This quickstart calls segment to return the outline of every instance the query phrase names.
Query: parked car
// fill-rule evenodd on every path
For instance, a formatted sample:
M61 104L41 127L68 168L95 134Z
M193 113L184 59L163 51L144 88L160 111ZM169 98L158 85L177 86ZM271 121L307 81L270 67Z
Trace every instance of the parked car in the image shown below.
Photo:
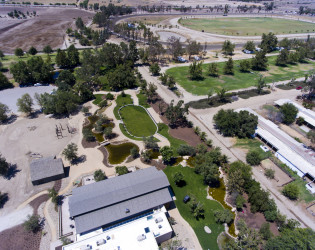
M200 61L202 59L198 56L194 56L193 58L197 61Z
M186 195L183 200L184 203L187 203L190 199L191 198L187 195Z
M296 86L296 90L301 90L302 88L302 86L298 86L297 88Z
M177 61L185 63L183 62L189 62L187 60L180 56L178 56L177 59Z
M34 87L41 86L43 85L41 83L37 83L33 85L36 86Z

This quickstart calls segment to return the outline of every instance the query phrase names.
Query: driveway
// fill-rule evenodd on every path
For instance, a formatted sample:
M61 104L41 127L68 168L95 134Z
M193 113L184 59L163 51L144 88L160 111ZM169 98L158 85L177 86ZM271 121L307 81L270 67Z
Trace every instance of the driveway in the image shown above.
M6 104L13 113L17 113L18 111L16 104L18 98L27 93L34 99L34 95L36 94L34 93L42 94L46 92L49 93L54 89L56 89L56 87L51 85L47 86L43 86L33 87L34 86L28 87L22 87L24 88L17 87L12 89L8 89L0 91L0 103ZM34 101L34 109L38 109L39 107L36 102L35 99Z

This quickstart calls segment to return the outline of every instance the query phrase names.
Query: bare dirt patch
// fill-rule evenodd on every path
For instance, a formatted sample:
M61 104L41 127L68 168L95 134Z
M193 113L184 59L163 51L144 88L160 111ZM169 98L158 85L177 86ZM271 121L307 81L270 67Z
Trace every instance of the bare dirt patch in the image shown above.
M72 8L55 8L14 7L1 7L0 15L5 15L9 12L15 9L26 13L27 11L31 12L36 11L37 15L36 17L24 20L16 20L9 18L1 18L0 35L0 49L6 53L13 53L15 49L19 47L27 51L31 46L35 46L38 50L42 50L44 46L49 45L53 48L59 48L63 43L66 30L69 27L74 27L74 22L77 17L81 17L86 24L95 14L83 10Z

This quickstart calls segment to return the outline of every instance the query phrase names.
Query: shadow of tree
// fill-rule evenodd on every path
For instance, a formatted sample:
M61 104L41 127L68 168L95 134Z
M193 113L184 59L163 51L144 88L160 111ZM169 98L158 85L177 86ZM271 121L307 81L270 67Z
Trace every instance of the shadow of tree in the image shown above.
M0 208L3 208L4 205L9 199L8 193L1 193L0 191Z
M17 165L15 164L10 164L10 167L9 167L7 175L4 177L9 180L15 177L17 173L21 171L20 169L17 169Z

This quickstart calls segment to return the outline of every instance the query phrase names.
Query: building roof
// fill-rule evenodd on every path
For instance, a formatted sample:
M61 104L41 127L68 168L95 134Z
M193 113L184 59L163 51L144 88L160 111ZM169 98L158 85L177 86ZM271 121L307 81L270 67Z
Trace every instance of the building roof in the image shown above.
M304 119L306 122L314 127L315 127L315 112L311 110L305 108L297 103L292 101L289 99L280 99L274 102L274 103L280 106L281 106L286 103L290 103L294 105L298 110L298 112L297 116L300 117L304 118Z
M315 178L315 158L310 154L311 152L305 148L303 144L298 142L293 138L280 129L277 125L270 121L264 118L251 109L249 108L243 108L235 111L246 110L249 112L258 116L258 127L255 132L255 133L260 135L262 137L278 150L277 153L287 160L291 165L295 166L296 170L300 176L302 176L307 173L308 173Z
M36 181L40 180L54 176L64 174L63 162L60 158L58 159L57 160L55 156L50 156L52 157L49 157L38 159L33 160L30 164L30 171L31 179L32 181Z
M75 218L77 233L81 233L91 229L117 221L166 203L172 201L168 187L170 185L166 176L162 171L158 171L154 166L146 169L138 170L132 173L108 179L74 189L70 198L69 196L69 204L70 216ZM127 208L130 212L126 213Z

